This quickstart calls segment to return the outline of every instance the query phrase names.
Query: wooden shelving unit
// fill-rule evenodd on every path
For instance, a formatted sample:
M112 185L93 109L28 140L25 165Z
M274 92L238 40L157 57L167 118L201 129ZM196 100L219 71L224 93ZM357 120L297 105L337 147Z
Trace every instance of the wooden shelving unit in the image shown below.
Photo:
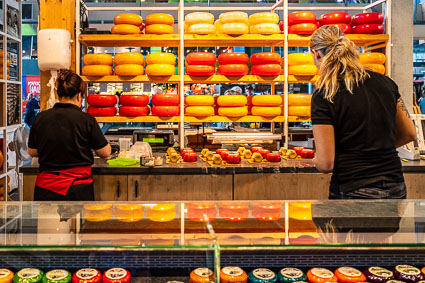
M180 122L180 116L167 117L149 116L132 117L116 116L111 116L107 117L95 117L98 122L105 123L109 123L130 122L144 122L163 123Z

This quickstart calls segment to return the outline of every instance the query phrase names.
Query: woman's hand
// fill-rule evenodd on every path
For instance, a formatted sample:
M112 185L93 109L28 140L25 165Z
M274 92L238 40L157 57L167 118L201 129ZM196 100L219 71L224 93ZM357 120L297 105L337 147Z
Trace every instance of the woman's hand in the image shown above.
M395 147L397 148L404 145L408 143L416 140L416 129L411 119L408 111L402 99L400 97L397 102L396 123L396 138Z
M333 125L313 125L313 134L315 143L316 153L314 160L313 158L313 163L320 172L325 173L330 173L333 171L335 155L335 144L334 129Z

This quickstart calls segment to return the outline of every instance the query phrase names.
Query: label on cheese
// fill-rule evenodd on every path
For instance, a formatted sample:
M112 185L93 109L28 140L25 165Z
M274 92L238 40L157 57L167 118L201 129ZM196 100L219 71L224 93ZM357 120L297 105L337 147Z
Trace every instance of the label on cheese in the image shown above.
M275 278L275 273L269 269L263 268L258 268L253 271L253 274L256 278L264 280L270 280Z
M292 279L302 278L301 277L303 276L303 272L300 269L296 268L282 268L280 272L282 276Z
M390 280L386 281L386 283L404 283L404 281L396 280ZM418 281L417 283L421 282L425 282L425 281Z
M6 277L10 276L11 272L10 270L6 269L0 269L0 279L6 278Z
M243 274L243 270L241 268L237 267L229 266L231 267L224 267L222 270L224 274L231 276L239 276Z
M98 273L96 269L86 268L88 269L81 269L77 271L76 275L78 278L88 280L94 278Z
M320 278L327 279L329 279L333 277L334 276L333 272L327 269L323 268L313 268L312 270L311 268L311 273L316 276Z
M393 272L381 267L371 267L367 270L369 270L369 272L376 276L380 277L389 278L393 276Z
M69 275L68 271L62 269L58 269L56 270L52 270L46 273L46 278L50 280L54 280L56 281L64 279Z
M204 277L209 277L213 274L211 270L207 268L198 268L194 270L194 273L199 276Z
M399 272L408 275L418 275L420 274L420 270L417 268L413 266L407 265L398 265L394 268Z
M358 270L354 268L350 267L341 267L337 270L342 274L349 277L358 277L362 275L362 273Z
M31 279L35 278L40 275L40 271L39 269L29 268L25 268L21 270L20 270L17 275L21 278L24 279Z
M108 279L117 280L115 279L120 279L124 278L127 274L126 270L125 270L121 268L111 268L113 269L109 269L105 274L105 275Z

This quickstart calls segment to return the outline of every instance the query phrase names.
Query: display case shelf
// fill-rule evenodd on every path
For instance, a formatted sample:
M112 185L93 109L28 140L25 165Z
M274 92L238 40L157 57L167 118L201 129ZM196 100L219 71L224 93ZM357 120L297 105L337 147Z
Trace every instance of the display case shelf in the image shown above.
M178 116L169 117L147 116L132 117L116 116L112 116L108 117L95 117L98 122L101 123L116 123L137 122L155 122L162 123L160 122L167 123L176 122L180 122L180 117Z

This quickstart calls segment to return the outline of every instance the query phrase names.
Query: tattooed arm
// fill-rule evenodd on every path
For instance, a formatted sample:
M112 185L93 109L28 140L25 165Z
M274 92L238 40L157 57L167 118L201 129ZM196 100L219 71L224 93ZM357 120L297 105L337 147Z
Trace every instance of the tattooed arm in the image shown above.
M402 98L399 98L397 102L396 125L396 141L395 146L396 148L404 145L415 140L416 140L416 130L414 125L411 119L410 120L410 115L406 107Z

